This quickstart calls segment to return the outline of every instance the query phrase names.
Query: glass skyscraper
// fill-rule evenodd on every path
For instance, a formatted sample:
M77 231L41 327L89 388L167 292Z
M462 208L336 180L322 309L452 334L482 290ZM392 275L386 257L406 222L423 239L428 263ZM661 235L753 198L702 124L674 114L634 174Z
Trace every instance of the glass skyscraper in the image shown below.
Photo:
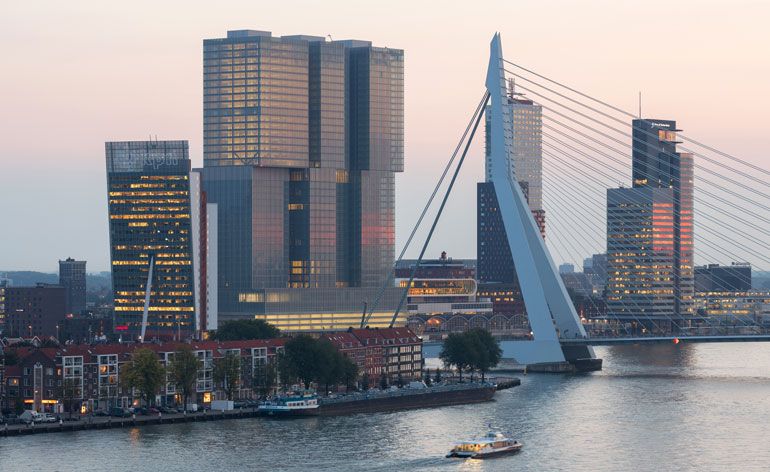
M152 273L146 338L167 338L192 334L195 327L195 317L192 220L191 215L190 166L187 141L106 142L106 155L111 256L116 332L131 337L140 336L149 276L152 264Z
M633 318L658 318L658 325L672 318L678 326L685 326L693 312L694 280L693 261L693 158L691 154L677 152L676 121L649 119L635 119L632 124L632 166L633 188L609 189L607 194L608 308L611 315L629 321Z
M306 301L315 294L318 310L361 313L363 303L374 296L364 289L379 287L390 279L395 253L395 173L403 170L403 51L376 47L365 41L327 41L322 37L302 36L273 37L268 31L229 31L226 38L204 40L204 157L203 184L210 202L219 203L219 309L222 319L249 317L271 313L270 304L294 326L301 317L316 315ZM328 316L314 325L328 329Z

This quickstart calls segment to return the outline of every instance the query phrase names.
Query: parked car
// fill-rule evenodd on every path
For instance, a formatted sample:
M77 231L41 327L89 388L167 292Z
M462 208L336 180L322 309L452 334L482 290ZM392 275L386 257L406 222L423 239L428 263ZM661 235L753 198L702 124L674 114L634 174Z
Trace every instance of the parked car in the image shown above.
M163 406L159 406L158 409L161 413L166 414L176 414L177 412L177 410L169 407Z
M55 423L59 421L55 416L49 413L44 413L40 415L40 423Z
M132 413L127 409L119 407L113 407L110 411L110 416L116 417L120 417L124 418L127 417L131 417Z
M160 411L158 407L150 407L148 408L147 409L147 414L153 415L157 415Z
M110 416L110 414L108 411L102 410L97 410L93 412L93 416L100 417Z

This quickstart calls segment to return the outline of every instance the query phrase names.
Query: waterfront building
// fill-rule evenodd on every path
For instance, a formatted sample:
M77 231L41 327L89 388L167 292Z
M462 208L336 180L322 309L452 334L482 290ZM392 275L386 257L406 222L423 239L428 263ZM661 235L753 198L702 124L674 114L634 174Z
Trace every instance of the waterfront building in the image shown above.
M66 291L63 286L40 283L33 287L9 287L5 289L5 296L6 324L5 335L9 337L58 337L60 327L66 312Z
M649 329L670 330L674 323L679 326L687 325L692 320L694 287L693 252L693 162L691 154L677 152L676 121L649 119L635 119L633 123L632 172L633 188L609 189L607 193L607 297L609 315L616 319L628 322L639 320Z
M415 270L416 261L403 261L395 267L396 284L401 290L405 289L414 272L414 278L408 291L407 308L409 315L407 322L408 327L419 334L454 332L461 332L471 327L487 325L492 313L492 302L487 299L478 299L477 294L478 283L475 278L475 261L455 260L447 257L446 252L442 252L440 259L422 261L419 267Z
M216 230L216 213L206 214L209 208L200 189L199 174L191 173L187 141L133 141L106 143L111 258L116 332L130 338L138 338L144 333L146 338L183 338L216 326L215 284L209 284L213 275L205 269L214 263L217 251L208 244L209 229ZM146 330L142 327L147 310Z
M67 258L65 261L59 260L59 284L65 288L66 296L66 313L71 314L80 314L86 309L86 261L77 261L72 258Z
M640 187L632 188L607 189L607 246L608 262L607 303L610 316L622 322L643 322L646 328L668 326L675 313L674 267L675 263L673 222L674 218L673 191L667 188Z
M695 305L698 316L706 318L710 323L733 327L744 330L746 334L754 334L758 326L766 328L770 327L770 291L749 290L733 291L719 291L696 292L695 299Z
M693 216L694 182L694 171L693 154L677 152L677 130L675 121L651 119L635 119L632 123L632 175L634 187L671 188L673 195L673 223L674 263L673 268L674 312L677 316L685 318L693 314L694 276Z
M1 348L0 352L12 352L18 360L17 364L4 369L6 395L2 408L17 409L18 405L32 405L39 411L50 411L68 400L73 400L72 409L91 412L116 407L138 406L134 393L123 386L120 379L122 370L138 349L149 349L154 352L162 365L169 366L179 348L188 347L199 360L194 396L190 399L190 403L209 404L212 400L226 398L224 385L214 381L214 366L218 360L229 354L237 355L240 360L240 375L234 394L235 399L254 399L261 395L273 393L277 387L275 376L268 371L276 368L276 360L282 351L287 338L232 341L209 341L96 344L74 344L51 348L32 347L13 345L19 340L13 340ZM371 387L378 385L384 372L388 384L420 378L422 367L422 339L406 328L392 328L388 329L366 328L324 334L320 337L328 340L335 348L355 362L359 369L359 378L367 373ZM160 405L178 405L182 398L168 375L157 396ZM65 385L69 386L66 393L61 388Z
M729 266L724 266L717 264L710 264L702 266L696 266L694 271L696 292L745 292L752 289L752 271L750 263L738 263L734 262Z
M273 37L268 31L229 31L226 38L204 39L204 155L203 184L210 202L219 203L219 314L222 320L258 317L286 330L326 330L358 325L364 302L374 300L381 286L392 285L392 268L395 252L395 173L403 171L403 51L377 47L366 41L326 41L324 37L300 36ZM374 326L387 326L398 300L397 290L389 289L369 322Z
M375 328L351 329L350 331L366 349L366 371L370 377L370 381L374 382L378 380L377 374L384 375L389 384L394 384L400 378L405 381L421 378L423 361L422 352L422 341L416 334L406 327L396 328Z

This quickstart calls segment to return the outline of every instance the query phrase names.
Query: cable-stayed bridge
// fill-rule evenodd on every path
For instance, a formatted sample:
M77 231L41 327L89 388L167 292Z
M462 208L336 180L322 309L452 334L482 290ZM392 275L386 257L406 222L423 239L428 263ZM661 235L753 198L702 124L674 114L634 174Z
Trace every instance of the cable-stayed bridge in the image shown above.
M684 134L670 121L644 118L608 103L504 58L499 34L492 39L485 91L400 255L401 260L442 187L446 188L393 320L403 308L408 293L483 116L486 114L487 181L492 182L507 243L531 331L528 339L501 341L505 357L512 357L524 364L569 362L589 370L600 367L590 346L650 342L713 342L770 341L770 319L736 312L726 319L704 315L693 305L695 257L702 262L751 261L755 270L764 271L770 266L770 171ZM523 95L542 110L541 136L543 200L548 222L545 241L515 174L513 151L512 112L506 101ZM588 298L591 319L603 321L599 330L575 309L551 256L580 265L584 256L606 252L609 261L606 303ZM361 320L363 326L377 304L377 299ZM635 218L646 210L647 219Z

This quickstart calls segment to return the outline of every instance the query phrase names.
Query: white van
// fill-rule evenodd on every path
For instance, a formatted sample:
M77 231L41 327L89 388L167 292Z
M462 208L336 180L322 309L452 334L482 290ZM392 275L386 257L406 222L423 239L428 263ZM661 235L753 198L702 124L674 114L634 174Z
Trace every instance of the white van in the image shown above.
M43 418L41 414L33 410L26 410L19 416L20 420L26 424L37 423L41 422Z

